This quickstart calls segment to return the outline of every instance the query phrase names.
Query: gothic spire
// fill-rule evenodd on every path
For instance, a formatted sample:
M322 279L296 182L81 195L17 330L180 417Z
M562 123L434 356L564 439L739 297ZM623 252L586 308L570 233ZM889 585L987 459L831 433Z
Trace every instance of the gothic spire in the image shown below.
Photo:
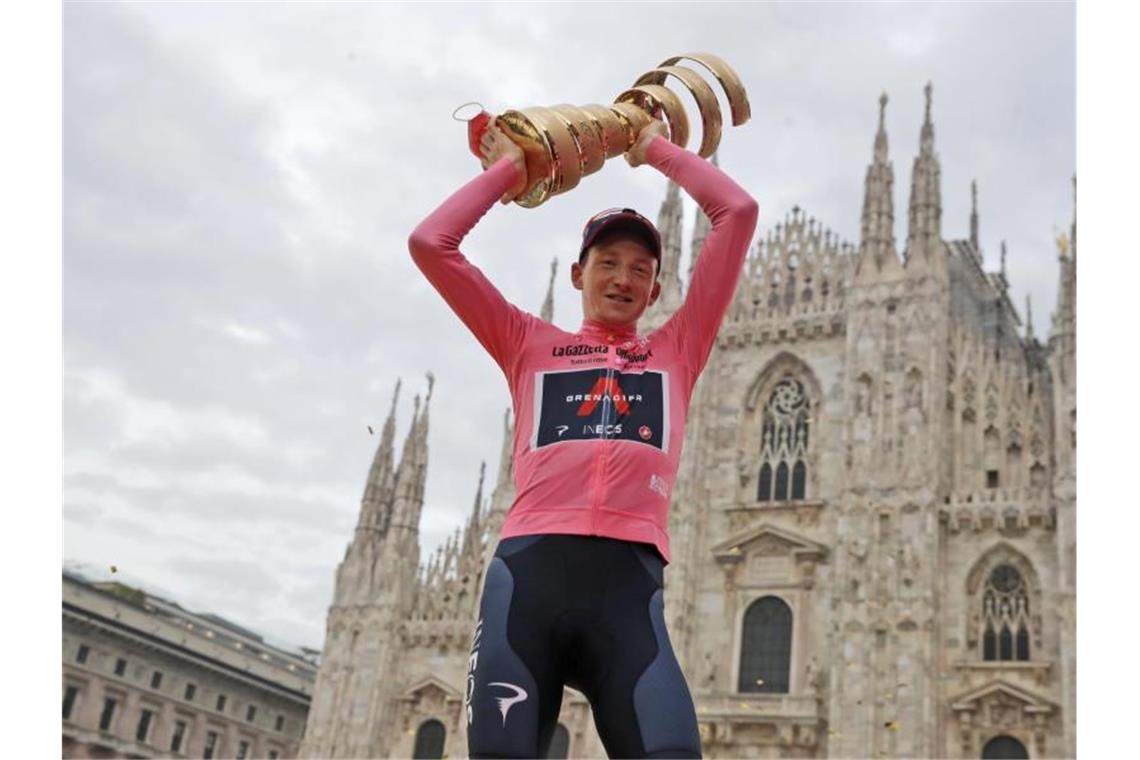
M925 88L925 115L920 134L920 151L914 162L908 216L908 234L906 256L908 262L919 251L928 255L935 250L941 239L940 165L934 149L934 129L931 116L932 84L928 82Z
M1073 202L1073 216L1070 231L1070 241L1073 261L1075 265L1077 250L1077 223L1076 219L1077 209L1077 180L1075 172L1072 178Z
M977 189L977 184L976 180L972 180L971 185L971 205L970 228L970 241L975 253L980 256L980 249L978 235Z
M503 436L501 447L496 489L504 487L509 483L513 475L513 452L512 448L513 440L511 420L511 410L508 406L505 412L503 426Z
M690 286L693 273L701 248L711 229L709 220L702 210L699 206L695 209L694 224L694 229L691 242L691 251L690 262L688 270L688 278Z
M679 186L671 179L667 183L666 195L658 213L657 226L662 242L662 255L660 265L659 280L661 284L660 308L671 311L681 304L681 284L679 275L681 251L682 217L682 205Z
M417 535L422 508L428 461L427 441L430 403L435 378L429 371L426 375L428 382L428 388L421 413L420 405L421 401L418 393L414 401L415 415L405 441L396 478L395 498L392 509L391 529L405 529L397 536L406 540ZM404 547L405 552L418 554L418 545L413 537Z
M878 129L875 137L873 157L875 161L884 163L888 161L888 141L885 129L885 109L888 102L888 96L886 92L882 92L879 100L880 108Z
M1007 261L1007 247L1006 242L1003 238L1001 242L1000 267L1000 273L1003 279L1007 280L1007 269L1006 265Z
M393 472L393 446L395 427L395 412L402 381L398 379L395 388L389 413L382 430L380 443L374 455L364 491L358 523L358 530L362 528L375 528L384 529L383 522L386 517L385 506L390 503Z
M885 129L885 109L889 98L884 91L879 99L879 122L874 141L873 159L866 172L861 227L860 255L857 264L857 273L867 275L872 272L867 262L873 263L873 271L880 271L888 258L897 260L893 232L893 168L889 160L887 135Z
M477 522L482 507L483 499L483 492L486 466L486 462L484 459L481 463L478 483L472 513L472 523Z
M558 261L556 256L552 261L551 265L551 269L547 292L541 308L540 317L547 322L552 322L554 300L553 291Z
M1031 300L1031 296L1027 292L1026 299L1026 320L1027 324L1026 331L1026 340L1030 342L1035 340L1032 317Z

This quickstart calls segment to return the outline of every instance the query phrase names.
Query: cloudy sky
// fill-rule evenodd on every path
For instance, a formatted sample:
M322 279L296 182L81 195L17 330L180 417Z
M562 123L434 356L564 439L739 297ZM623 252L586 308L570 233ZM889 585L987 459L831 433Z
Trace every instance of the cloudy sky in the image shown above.
M1031 294L1037 333L1046 335L1056 292L1055 235L1071 218L1070 178L1075 170L1075 13L1073 4L732 4L604 5L67 3L64 14L64 560L102 578L113 563L124 577L197 609L213 611L287 645L321 646L336 565L351 535L367 470L396 380L403 377L397 436L401 442L427 370L436 374L421 557L426 558L469 514L481 460L495 471L508 392L497 368L418 273L407 254L406 237L418 220L479 169L451 112L462 102L480 100L491 112L532 105L605 103L666 56L691 51L714 51L735 67L748 89L754 119L724 132L719 163L761 203L761 236L797 204L851 243L857 243L863 184L883 90L890 96L886 119L896 180L896 238L905 239L906 204L928 79L934 84L933 114L942 178L944 236L967 238L971 179L978 180L981 238L988 269L996 269L1001 240L1008 241L1008 273L1019 310ZM567 272L584 218L602 207L628 204L656 217L665 180L648 166L633 171L619 159L537 210L496 206L469 237L464 249L512 301L536 312L544 295L551 258L560 258L554 322L574 330L582 315Z

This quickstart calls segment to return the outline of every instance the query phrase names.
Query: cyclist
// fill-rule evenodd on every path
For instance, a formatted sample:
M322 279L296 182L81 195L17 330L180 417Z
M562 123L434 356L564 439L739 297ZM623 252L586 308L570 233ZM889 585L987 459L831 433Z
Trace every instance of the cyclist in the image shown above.
M683 304L661 328L645 336L637 332L638 319L660 294L661 237L652 222L632 209L609 209L586 222L578 260L571 265L571 284L581 292L584 319L578 331L568 333L512 305L459 250L459 243L498 199L507 204L525 187L524 153L492 122L480 142L483 170L422 221L408 240L414 262L503 370L511 393L515 420L513 450L516 493L486 573L468 666L465 704L470 757L544 757L550 745L566 684L588 698L599 735L610 757L701 757L693 700L670 643L664 622L663 571L669 561L668 508L679 461L690 397L734 292L758 216L757 202L716 166L668 142L664 123L654 119L625 156L631 166L649 164L676 182L698 203L711 222Z

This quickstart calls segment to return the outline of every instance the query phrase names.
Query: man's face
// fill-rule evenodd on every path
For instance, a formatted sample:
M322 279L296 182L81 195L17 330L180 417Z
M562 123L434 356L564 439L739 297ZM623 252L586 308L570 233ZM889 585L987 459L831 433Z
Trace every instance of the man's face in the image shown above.
M618 233L601 238L589 249L584 264L572 263L571 274L574 287L582 292L584 316L588 319L618 326L634 326L644 311L657 300L661 286L656 280L657 260L643 242L634 235Z

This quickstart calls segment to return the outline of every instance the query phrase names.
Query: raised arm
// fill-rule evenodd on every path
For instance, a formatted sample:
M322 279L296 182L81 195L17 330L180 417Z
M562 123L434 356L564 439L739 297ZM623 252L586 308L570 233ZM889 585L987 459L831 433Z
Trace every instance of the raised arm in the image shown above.
M495 202L518 184L518 165L508 156L497 160L485 171L458 190L418 225L409 238L409 249L415 263L452 309L509 377L509 365L533 318L507 301L479 269L469 262L459 249L462 240Z
M703 368L713 347L718 329L733 297L758 217L758 204L750 195L713 164L672 144L663 137L655 137L645 150L646 161L673 180L695 200L711 222L711 229L701 248L684 303L662 329L671 332L677 344L687 357L695 378Z

